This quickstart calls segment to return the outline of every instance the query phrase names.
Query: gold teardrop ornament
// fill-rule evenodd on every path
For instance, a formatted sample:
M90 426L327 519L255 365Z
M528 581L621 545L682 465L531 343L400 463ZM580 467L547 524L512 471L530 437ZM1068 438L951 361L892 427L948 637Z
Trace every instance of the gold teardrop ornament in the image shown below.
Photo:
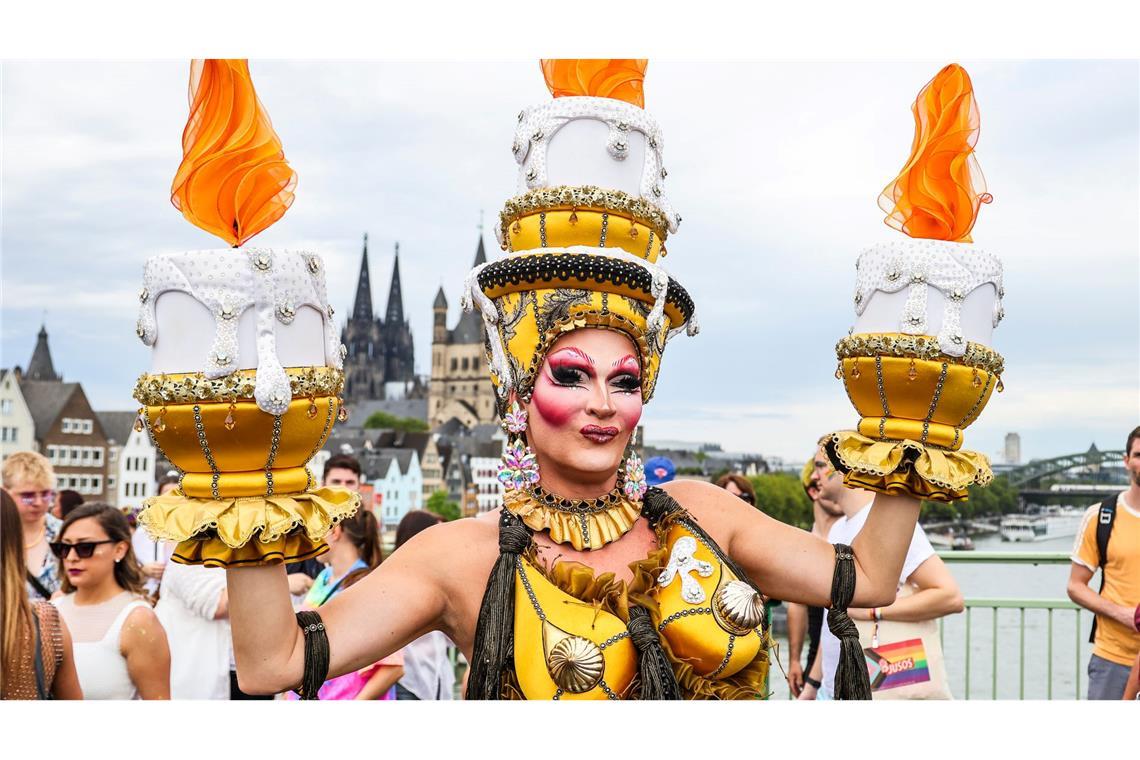
M714 618L723 629L735 635L746 635L760 626L764 619L764 598L745 582L736 579L723 585L714 595L713 606Z
M601 649L593 642L582 637L570 634L556 627L548 621L543 621L543 644L546 663L549 674L556 685L564 691L577 694L589 691L601 682L604 671L604 659Z

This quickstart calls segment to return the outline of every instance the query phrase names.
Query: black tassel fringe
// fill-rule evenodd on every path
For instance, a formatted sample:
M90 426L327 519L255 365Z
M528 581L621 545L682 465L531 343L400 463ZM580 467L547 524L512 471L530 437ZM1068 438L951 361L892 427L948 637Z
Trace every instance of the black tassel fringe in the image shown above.
M505 671L512 667L513 651L515 574L518 557L526 551L531 541L531 532L518 517L503 509L501 513L499 539L500 554L490 574L478 617L471 667L465 698L469 700L497 700L502 698Z
M658 632L653 624L649 613L645 608L638 606L630 606L629 611L630 620L627 625L631 640L639 654L640 700L681 700L680 688L671 666L662 648Z
M829 630L840 641L840 653L834 680L834 700L870 700L872 695L865 657L859 641L858 630L846 611L854 595L856 578L852 548L845 544L835 544L836 559L831 592L831 608L826 616Z

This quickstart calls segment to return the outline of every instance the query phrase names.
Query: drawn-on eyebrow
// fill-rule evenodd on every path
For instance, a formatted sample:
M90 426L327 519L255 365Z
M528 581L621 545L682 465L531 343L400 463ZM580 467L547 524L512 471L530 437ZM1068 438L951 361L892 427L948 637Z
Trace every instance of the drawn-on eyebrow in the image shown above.
M589 364L589 365L594 366L596 361L586 354L580 349L576 347L567 347L556 352L555 352L554 356L566 352L568 352L576 356Z
M620 366L629 371L635 370L640 371L640 366L636 358L631 354L627 354L627 355L616 360L611 365L612 368L616 368ZM626 365L632 363L633 367L626 367Z

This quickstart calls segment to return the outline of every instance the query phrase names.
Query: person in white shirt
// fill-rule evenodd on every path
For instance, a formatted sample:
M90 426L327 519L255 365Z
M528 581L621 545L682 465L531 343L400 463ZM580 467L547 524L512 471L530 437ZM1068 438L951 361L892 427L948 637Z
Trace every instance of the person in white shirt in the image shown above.
M452 700L455 681L454 667L447 652L456 645L441 631L432 631L408 644L403 648L404 674L396 685L396 700ZM440 516L421 510L412 510L403 518L398 526L394 551L420 532L444 521Z
M931 620L963 611L964 603L960 589L943 561L935 553L921 526L916 525L901 571L899 585L910 584L915 588L912 595L897 599L889 606L869 609L849 608L848 613L853 620L889 620L916 622ZM861 489L850 489L843 486L843 475L831 469L825 476L819 478L820 497L836 503L842 508L844 515L831 526L827 539L831 543L850 544L863 527L874 505L875 494ZM830 699L834 691L833 685L840 652L839 640L830 632L825 620L821 629L820 651L809 677L822 683L818 690L809 682L804 687L799 699Z
M219 568L173 563L166 565L162 578L162 593L154 610L166 631L169 642L171 659L170 686L172 699L229 699L232 649L228 612L225 571Z

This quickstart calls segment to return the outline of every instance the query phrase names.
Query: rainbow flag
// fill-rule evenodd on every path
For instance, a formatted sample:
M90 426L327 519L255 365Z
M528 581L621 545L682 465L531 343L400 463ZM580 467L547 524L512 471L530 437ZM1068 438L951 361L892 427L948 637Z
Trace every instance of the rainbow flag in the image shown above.
M873 692L929 681L930 675L923 641L919 638L864 649Z

